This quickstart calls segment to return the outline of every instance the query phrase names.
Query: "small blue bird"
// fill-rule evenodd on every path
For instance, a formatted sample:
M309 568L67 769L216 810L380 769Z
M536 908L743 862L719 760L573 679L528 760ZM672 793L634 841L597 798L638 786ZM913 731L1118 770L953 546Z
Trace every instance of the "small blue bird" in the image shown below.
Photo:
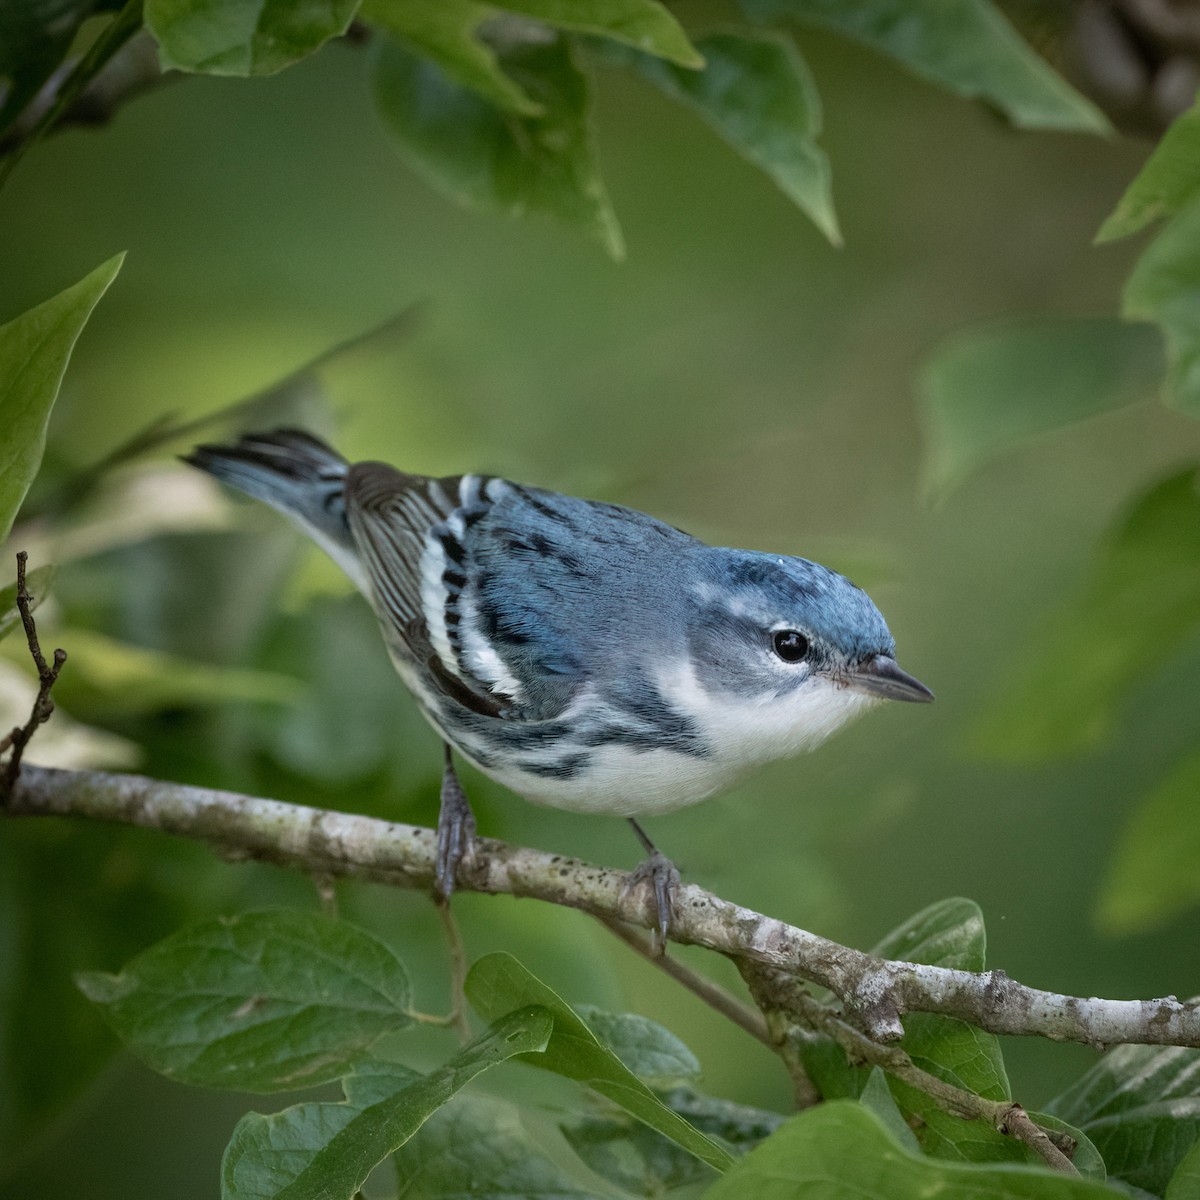
M472 851L476 824L452 766L451 747L491 777L532 801L576 811L626 816L649 856L633 879L652 883L660 930L665 940L678 874L646 836L634 816L667 812L708 797L757 764L812 748L877 699L931 701L933 693L897 665L891 633L871 599L845 577L806 559L708 545L641 512L473 474L436 478L407 474L381 462L350 463L309 432L281 429L244 437L234 446L201 445L183 460L283 512L329 553L373 604L393 663L447 748L438 831L437 886L444 897L452 892L459 865Z

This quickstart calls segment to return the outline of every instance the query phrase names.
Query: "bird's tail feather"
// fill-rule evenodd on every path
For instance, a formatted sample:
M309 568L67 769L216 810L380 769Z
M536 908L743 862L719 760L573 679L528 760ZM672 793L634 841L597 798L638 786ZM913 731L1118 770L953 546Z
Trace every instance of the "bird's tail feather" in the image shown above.
M358 583L362 574L346 515L344 489L349 462L316 436L297 429L281 428L264 433L245 435L234 445L201 444L182 460L225 483L280 510L323 548Z

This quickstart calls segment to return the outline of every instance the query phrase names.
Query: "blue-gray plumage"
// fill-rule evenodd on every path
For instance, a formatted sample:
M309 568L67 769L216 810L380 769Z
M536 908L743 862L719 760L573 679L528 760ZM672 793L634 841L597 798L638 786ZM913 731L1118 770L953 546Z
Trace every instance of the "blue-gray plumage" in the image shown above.
M451 745L485 772L530 799L570 809L628 816L665 811L700 800L754 765L814 746L875 699L930 700L930 691L895 665L893 638L868 595L841 575L808 560L708 545L643 513L472 474L431 480L373 462L350 464L321 441L299 430L278 430L244 438L234 446L201 446L186 461L291 516L346 570L375 608L393 661L431 723ZM474 826L448 761L440 833L442 891L451 891L458 857L469 851ZM664 927L670 900L657 863L655 880Z

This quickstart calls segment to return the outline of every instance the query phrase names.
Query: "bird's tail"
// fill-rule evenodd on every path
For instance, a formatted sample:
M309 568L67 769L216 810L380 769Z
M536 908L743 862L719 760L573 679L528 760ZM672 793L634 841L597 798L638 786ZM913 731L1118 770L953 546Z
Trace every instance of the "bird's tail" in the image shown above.
M281 511L324 549L358 583L361 573L346 514L344 491L349 462L318 438L302 430L282 428L263 433L247 435L231 446L209 444L197 446L183 461L214 476L219 480Z

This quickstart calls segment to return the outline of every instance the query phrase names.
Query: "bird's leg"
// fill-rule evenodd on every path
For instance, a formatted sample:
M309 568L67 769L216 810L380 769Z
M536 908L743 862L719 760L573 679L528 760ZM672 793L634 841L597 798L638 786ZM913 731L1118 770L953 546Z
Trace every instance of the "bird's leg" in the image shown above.
M436 885L438 893L447 900L453 892L460 863L474 857L476 826L474 817L453 766L451 746L445 743L445 763L440 795L440 806L437 833Z
M630 875L624 891L628 892L647 882L652 885L657 919L657 931L660 953L664 952L673 915L675 894L680 884L680 875L674 864L655 847L636 820L630 816L629 823L648 856Z

